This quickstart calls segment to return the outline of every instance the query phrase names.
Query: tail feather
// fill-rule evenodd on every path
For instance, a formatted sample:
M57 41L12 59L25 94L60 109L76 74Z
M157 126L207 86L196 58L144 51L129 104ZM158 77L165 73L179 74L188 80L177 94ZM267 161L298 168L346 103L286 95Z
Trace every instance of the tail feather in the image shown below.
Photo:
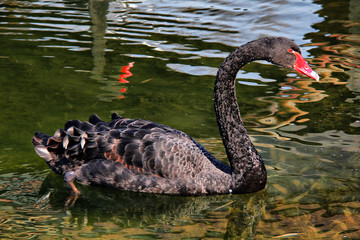
M36 152L39 156L43 158L47 161L49 161L54 158L53 157L51 153L48 150L46 146L46 142L47 143L50 136L40 132L35 132L35 133L32 140L33 145Z
M103 136L101 132L86 132L74 126L75 125L82 127L82 124L79 125L76 121L71 121L68 126L70 126L67 130L59 129L55 132L54 136L49 136L40 132L35 132L32 141L35 150L38 155L43 158L54 172L61 174L63 174L68 171L72 171L79 166L93 159L105 159L104 153L110 150L113 145L113 143ZM91 123L85 123L86 125ZM69 125L73 124L73 126Z
M96 114L92 114L91 116L90 114L89 121L90 123L94 125L95 125L100 122L101 123L105 123L104 121L99 118Z
M119 116L117 113L113 113L111 117L113 119L111 120L116 120L123 119L123 117Z
M68 121L65 123L64 130L67 131L72 127L79 128L81 128L82 122L78 120L72 120Z
M36 145L40 144L44 145L42 144L47 144L45 143L49 140L47 139L51 137L41 132L35 132L33 138L33 145L36 144Z
M35 150L38 155L43 158L48 162L52 160L53 159L53 155L49 152L45 146L40 145L35 147Z
M107 135L107 134L111 128L110 124L114 125L117 119L123 119L118 115L113 113L112 117L113 121L108 123L101 120L96 114L90 116L89 122L85 121L73 120L66 122L64 129L58 128L52 137L40 132L35 132L32 141L35 150L38 155L43 158L54 172L61 174L63 174L68 171L72 171L82 164L94 159L105 159L105 154L112 149L115 143L112 137Z
M65 136L66 134L66 133L63 129L59 128L61 129L57 129L55 132L54 137L61 137L61 138Z

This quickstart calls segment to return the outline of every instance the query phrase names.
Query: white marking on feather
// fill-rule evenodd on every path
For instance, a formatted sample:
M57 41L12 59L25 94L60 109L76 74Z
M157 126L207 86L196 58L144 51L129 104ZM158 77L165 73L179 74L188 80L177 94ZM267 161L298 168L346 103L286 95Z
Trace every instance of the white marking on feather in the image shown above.
M86 139L85 138L81 138L81 147L83 150L86 142Z
M54 137L61 137L61 133L60 129L59 129L55 131Z
M47 161L51 160L52 158L51 154L50 153L45 146L36 146L35 149L36 153L41 157L45 159Z
M69 138L67 134L63 139L63 148L66 149L67 149L67 147L69 143Z
M73 136L74 134L74 127L72 127L74 126L70 127L67 131L68 134Z
M83 149L86 143L86 139L88 136L86 132L83 132L80 137L81 139L81 148Z

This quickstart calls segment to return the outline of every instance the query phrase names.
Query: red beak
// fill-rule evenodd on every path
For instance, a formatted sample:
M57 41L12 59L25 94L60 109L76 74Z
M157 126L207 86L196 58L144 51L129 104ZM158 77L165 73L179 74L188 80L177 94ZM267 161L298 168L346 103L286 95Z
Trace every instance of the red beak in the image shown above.
M317 73L310 68L310 67L301 55L300 53L293 51L295 52L293 52L296 58L296 61L293 67L296 70L304 74L309 77L315 79L317 82L319 79L319 77Z

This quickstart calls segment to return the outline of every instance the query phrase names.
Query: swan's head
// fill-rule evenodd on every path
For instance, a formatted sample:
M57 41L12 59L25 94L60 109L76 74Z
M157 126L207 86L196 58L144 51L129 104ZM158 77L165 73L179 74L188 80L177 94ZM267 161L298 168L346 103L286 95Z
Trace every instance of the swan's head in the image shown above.
M311 69L307 63L302 56L299 46L293 41L289 39L282 37L270 37L268 38L264 38L264 40L267 50L268 48L270 58L268 60L272 63L288 68L294 69L303 74L318 81L319 77L317 73Z

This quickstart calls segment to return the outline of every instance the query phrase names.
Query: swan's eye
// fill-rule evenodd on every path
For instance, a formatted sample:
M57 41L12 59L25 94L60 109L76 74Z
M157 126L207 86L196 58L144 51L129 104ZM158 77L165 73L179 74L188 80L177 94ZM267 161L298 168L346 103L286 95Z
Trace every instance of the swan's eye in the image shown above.
M290 53L293 53L294 51L294 50L290 48L291 49L288 49L289 54Z

